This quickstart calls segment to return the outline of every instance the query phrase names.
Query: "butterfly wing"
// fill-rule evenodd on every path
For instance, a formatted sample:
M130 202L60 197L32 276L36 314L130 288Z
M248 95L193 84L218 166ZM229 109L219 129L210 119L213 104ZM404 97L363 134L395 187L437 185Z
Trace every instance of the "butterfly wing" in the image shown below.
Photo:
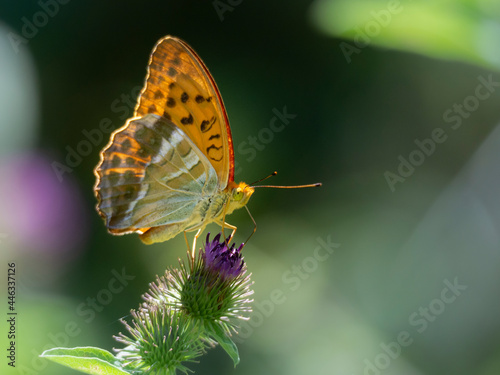
M203 195L214 195L218 187L218 176L207 158L180 128L168 120L152 114L130 120L113 134L110 142L101 154L101 161L96 168L97 183L95 189L98 200L97 210L105 220L109 231L114 234L137 232L143 233L152 227L176 223L183 223L175 228L180 232L192 223L194 210Z
M231 133L228 120L221 96L215 82L205 65L192 48L182 41L172 36L167 36L159 41L151 54L145 86L139 98L134 116L141 117L149 113L157 114L171 121L184 131L193 142L206 156L217 173L219 189L224 189L228 183L234 181L234 154Z

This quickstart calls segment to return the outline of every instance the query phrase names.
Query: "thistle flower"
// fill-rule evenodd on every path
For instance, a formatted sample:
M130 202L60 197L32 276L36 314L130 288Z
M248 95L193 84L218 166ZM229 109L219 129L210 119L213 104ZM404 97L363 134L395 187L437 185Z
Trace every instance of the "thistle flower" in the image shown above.
M148 303L165 303L204 323L216 323L221 324L225 331L229 334L237 328L239 319L247 320L242 314L251 312L250 302L253 302L248 297L252 295L250 277L246 275L246 269L241 252L242 245L236 248L234 242L231 246L224 241L220 241L221 234L216 235L212 241L208 240L210 235L208 233L205 244L205 249L198 253L197 257L190 263L188 269L181 260L179 269L169 269L163 277L157 279L156 284L151 284L150 293L144 296Z
M211 242L208 234L204 247L194 259L190 259L188 267L179 259L179 269L169 268L162 277L157 277L156 282L150 284L150 290L142 297L145 301L138 310L132 312L133 321L131 325L124 323L131 337L121 334L115 338L128 346L119 350L121 359L132 369L139 370L149 374L170 374L177 369L186 372L185 362L192 362L210 346L220 344L232 358L235 365L239 362L239 354L236 346L230 336L237 331L239 320L248 320L246 315L251 312L250 302L254 301L248 298L254 293L251 289L250 275L246 275L246 267L241 253L242 245L238 247L234 244L229 245L226 240L221 240L221 234L216 235Z
M190 362L195 362L195 359L204 353L206 346L204 342L199 340L198 329L192 320L175 310L171 309L164 305L144 305L140 310L131 312L133 320L131 325L121 319L131 337L126 336L121 333L114 339L128 346L116 350L118 353L117 357L121 360L124 367L143 374L167 375L175 374L177 369L187 374L188 369L183 363Z

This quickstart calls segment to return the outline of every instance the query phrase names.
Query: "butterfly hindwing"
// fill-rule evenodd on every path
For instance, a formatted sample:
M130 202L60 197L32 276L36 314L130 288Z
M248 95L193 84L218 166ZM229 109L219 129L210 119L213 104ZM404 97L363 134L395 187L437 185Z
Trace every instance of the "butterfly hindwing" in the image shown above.
M219 189L224 189L228 183L234 181L234 154L230 129L224 106L215 82L203 62L193 50L184 42L174 37L168 36L159 41L151 54L145 86L140 96L135 112L135 116L141 117L149 113L157 114L169 120L183 130L192 141L207 158L217 173Z
M125 126L114 133L109 144L102 153L101 162L96 169L98 180L96 187L99 202L98 210L105 219L108 229L115 234L127 233L136 231L143 232L153 227L176 223L182 223L181 227L189 225L194 210L203 195L213 195L216 191L218 178L214 169L206 157L181 129L164 118L152 114L130 120Z

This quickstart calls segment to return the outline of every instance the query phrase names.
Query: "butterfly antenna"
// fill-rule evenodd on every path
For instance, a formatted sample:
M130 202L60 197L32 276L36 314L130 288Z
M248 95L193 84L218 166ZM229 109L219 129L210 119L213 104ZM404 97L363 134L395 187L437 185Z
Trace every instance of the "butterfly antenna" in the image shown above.
M322 186L322 183L315 183L313 184L298 185L288 186L282 186L270 185L266 185L252 186L255 188L263 188L261 187L268 188L275 188L288 189L301 188L318 187Z
M269 175L250 184L249 185L249 186L253 186L255 184L263 181L273 176L277 175L277 171L272 172L270 175Z
M274 171L274 172L267 176L248 185L257 188L265 187L270 188L281 188L285 189L300 188L318 187L322 186L322 183L318 183L302 185L285 186L269 185L259 185L255 186L254 184L261 182L273 176L277 175L277 171Z

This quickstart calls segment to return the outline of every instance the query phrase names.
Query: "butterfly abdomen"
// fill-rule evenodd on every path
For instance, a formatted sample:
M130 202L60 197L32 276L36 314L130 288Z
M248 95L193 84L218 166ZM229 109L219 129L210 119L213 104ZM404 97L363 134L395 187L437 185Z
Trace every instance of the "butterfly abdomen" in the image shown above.
M187 230L193 230L198 229L207 225L212 222L221 220L223 215L225 206L229 200L229 196L225 192L221 192L221 193L203 198L197 205L194 211L190 221L194 223L198 223L198 225L194 225L190 226Z

